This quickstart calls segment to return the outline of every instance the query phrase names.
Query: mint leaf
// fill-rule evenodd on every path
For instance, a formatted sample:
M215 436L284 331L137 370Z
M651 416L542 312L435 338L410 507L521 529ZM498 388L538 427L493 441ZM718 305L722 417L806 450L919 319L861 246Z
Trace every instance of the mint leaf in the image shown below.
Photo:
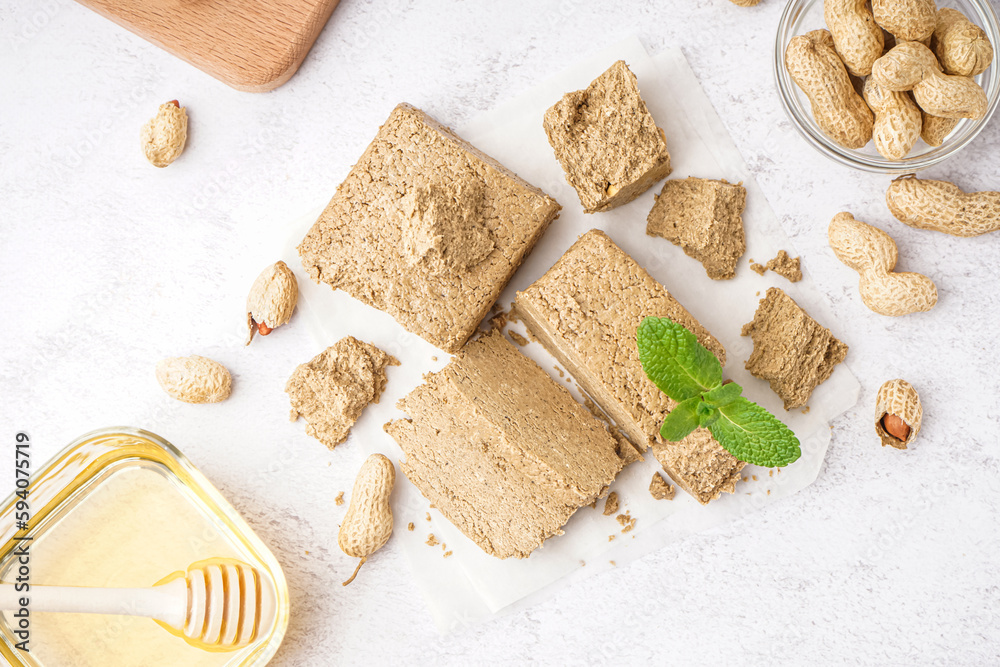
M719 410L699 399L699 403L697 407L698 422L699 426L708 427L718 419L720 415Z
M646 317L637 329L637 344L641 363L646 374L662 392L678 403L684 402L720 385L722 381L722 368L717 358L697 341L696 336L683 326L667 318Z
M660 434L666 441L675 442L682 440L699 426L699 421L697 410L702 400L697 396L677 404L675 408L666 416L660 430Z
M727 384L721 385L703 394L702 399L709 405L713 407L723 407L735 401L741 396L742 390L741 386L733 382Z
M767 410L741 396L735 401L719 409L720 418L708 427L713 436L725 449L738 459L752 464L767 467L781 467L793 462L801 456L800 443L792 431Z
M665 441L677 442L685 438L698 426L707 428L719 444L737 458L748 463L769 467L788 465L801 457L800 443L792 431L767 410L741 396L742 388L733 382L722 385L722 368L717 358L699 342L694 334L681 325L667 318L646 317L637 329L637 345L644 372L654 384L678 404L664 419L660 432Z

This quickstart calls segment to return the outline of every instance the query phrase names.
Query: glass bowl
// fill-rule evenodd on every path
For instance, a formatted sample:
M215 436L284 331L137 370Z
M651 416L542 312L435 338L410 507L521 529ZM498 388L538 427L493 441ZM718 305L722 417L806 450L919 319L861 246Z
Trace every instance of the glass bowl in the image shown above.
M823 0L789 0L780 20L776 39L773 66L778 89L785 111L795 127L807 142L827 157L841 164L865 171L894 174L911 173L939 163L956 154L976 137L990 120L1000 101L1000 66L996 63L1000 53L1000 22L989 0L942 0L938 2L938 8L951 7L959 10L973 22L985 30L994 47L995 54L992 65L983 73L973 78L985 89L989 105L986 115L980 120L961 120L940 146L933 148L920 139L906 158L896 161L888 160L879 154L871 141L863 149L848 149L838 144L823 133L814 120L809 100L799 87L793 82L784 65L784 51L792 37L817 29L826 28L823 12Z

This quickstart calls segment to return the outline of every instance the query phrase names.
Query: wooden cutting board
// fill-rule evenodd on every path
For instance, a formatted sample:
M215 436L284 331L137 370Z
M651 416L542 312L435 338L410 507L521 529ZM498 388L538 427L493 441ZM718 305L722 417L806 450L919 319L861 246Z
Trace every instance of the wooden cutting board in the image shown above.
M82 4L240 91L268 92L286 82L297 70L336 6L339 0L77 0Z

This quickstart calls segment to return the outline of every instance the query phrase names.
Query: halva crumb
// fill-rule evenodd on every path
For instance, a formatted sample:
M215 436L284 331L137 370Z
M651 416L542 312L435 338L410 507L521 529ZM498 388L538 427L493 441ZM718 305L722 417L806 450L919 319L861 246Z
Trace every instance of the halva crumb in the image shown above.
M340 491L335 498L335 503L338 507L339 506L343 505L345 501L344 498L344 491Z
M503 310L499 310L495 315L490 318L490 322L493 328L502 329L507 323L507 315Z
M667 483L659 473L654 473L649 488L649 492L654 499L661 500L672 500L675 495L675 487Z
M631 517L630 512L626 511L624 514L620 514L615 518L623 528L621 532L624 534L630 532L635 526L637 519Z
M439 543L434 534L429 534L425 544L432 547L437 546Z
M784 277L794 283L800 281L803 277L800 266L800 257L791 258L785 250L780 250L775 258L767 262L766 269L770 270Z
M407 530L411 532L414 531L415 527L415 525L413 522L409 522L407 526Z
M513 341L517 344L522 347L528 345L528 341L525 337L514 331L508 331L507 333Z
M614 514L618 511L619 505L619 500L617 492L611 492L605 501L603 513L606 517Z

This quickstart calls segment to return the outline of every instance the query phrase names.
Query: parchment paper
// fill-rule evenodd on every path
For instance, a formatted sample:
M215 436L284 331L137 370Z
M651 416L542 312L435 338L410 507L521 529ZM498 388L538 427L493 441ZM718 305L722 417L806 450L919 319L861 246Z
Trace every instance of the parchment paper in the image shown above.
M750 376L742 365L752 352L752 341L739 335L742 325L752 319L760 296L773 284L781 287L822 324L837 332L835 319L809 279L808 258L803 261L804 280L794 285L769 271L763 278L749 270L749 258L764 263L782 249L797 255L679 49L671 49L651 59L635 37L588 59L458 130L461 136L558 200L564 208L502 294L499 302L508 308L515 294L541 276L581 234L594 227L603 229L685 305L727 348L725 375L744 386L744 394L782 418L801 440L803 457L779 472L748 466L735 492L703 507L679 489L673 501L654 500L647 491L653 472L660 469L651 452L623 472L612 487L621 497L620 513L628 510L637 521L634 530L624 534L613 516L602 516L603 502L577 512L565 528L565 535L550 539L528 559L502 561L486 555L429 505L401 473L393 497L396 530L392 541L406 554L438 627L444 632L539 601L560 585L628 562L683 537L748 515L811 484L819 474L830 438L830 421L858 401L859 383L843 363L813 395L807 413L786 410L767 384ZM747 250L732 281L711 281L699 264L667 241L645 235L645 218L662 183L628 205L603 214L585 215L553 154L542 129L542 113L566 92L582 88L618 59L624 59L638 78L641 92L655 120L664 129L674 168L671 178L694 176L742 181L748 192L745 215ZM390 317L324 285L315 285L305 274L295 248L326 203L286 228L284 259L297 274L301 291L299 316L317 341L316 353L348 334L374 343L395 355L403 364L389 369L389 385L380 403L368 407L344 447L383 452L398 461L402 453L381 425L402 415L394 403L423 381L422 374L442 368L451 357L398 326ZM521 349L580 399L575 383L559 376L555 360L534 342ZM425 545L430 532L446 547ZM522 324L510 328L524 335ZM405 530L411 520L416 530Z

